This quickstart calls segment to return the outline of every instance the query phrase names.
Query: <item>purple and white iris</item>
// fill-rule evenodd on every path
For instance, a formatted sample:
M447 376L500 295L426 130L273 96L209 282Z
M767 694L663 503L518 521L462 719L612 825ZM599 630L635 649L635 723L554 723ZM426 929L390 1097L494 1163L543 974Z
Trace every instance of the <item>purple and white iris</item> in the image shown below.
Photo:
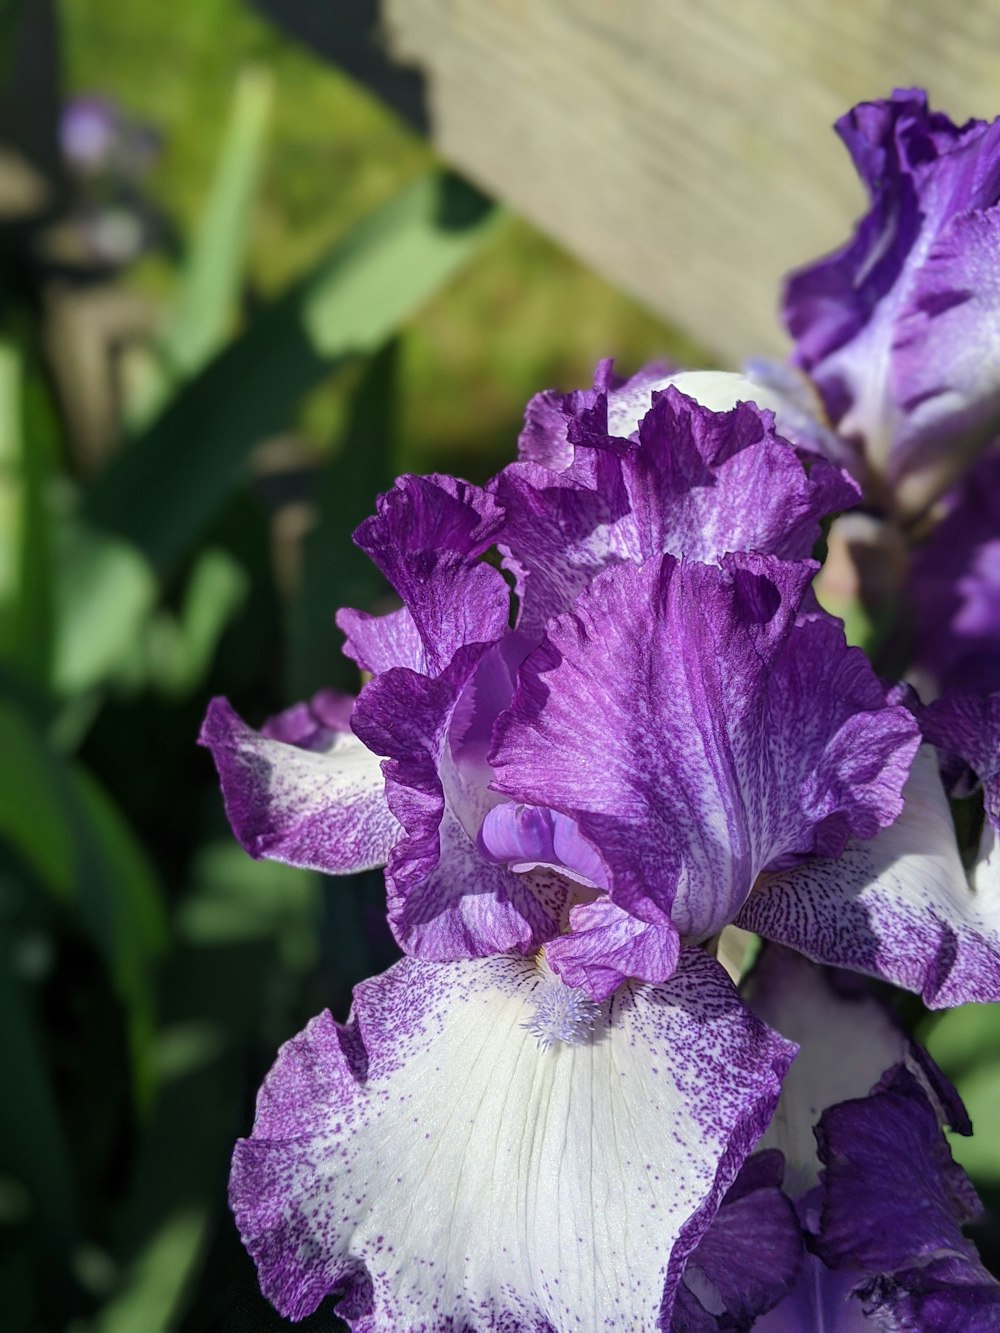
M355 1331L563 1333L579 1330L1000 1328L999 1291L961 1232L975 1199L943 1145L940 1124L963 1115L942 1079L876 1002L816 968L825 963L917 991L930 1007L1000 998L1000 695L948 695L924 708L907 689L888 689L812 592L823 522L868 496L905 521L922 512L996 426L1000 405L1000 285L990 253L1000 192L997 126L954 127L913 93L856 108L839 127L872 191L872 209L845 250L792 277L785 308L821 409L784 379L647 369L624 382L603 362L589 391L541 394L529 404L517 460L481 488L447 476L401 477L354 536L400 599L389 615L341 610L346 652L369 678L356 701L326 691L253 731L222 698L211 703L200 739L213 751L232 828L248 852L339 875L384 865L389 923L405 957L359 988L346 1026L323 1014L283 1048L261 1091L253 1133L235 1149L230 1199L265 1293L287 1317L304 1318L328 1296ZM926 672L968 687L952 632L964 625L980 689L997 641L993 570L978 559L992 540L992 500L981 524L946 518L931 544L960 524L965 542L912 577L947 587L948 640L920 648ZM949 810L941 766L950 785L982 783L988 817L976 865L966 871ZM712 950L732 924L770 939L744 1002Z
M210 707L202 736L215 755L232 826L248 851L336 873L385 863L391 927L408 958L357 990L351 1023L342 1028L323 1014L283 1050L261 1093L253 1136L236 1148L231 1201L267 1294L283 1313L302 1318L332 1292L355 1329L670 1328L686 1261L723 1203L752 1192L736 1176L770 1118L795 1047L747 1011L720 965L700 947L733 920L790 942L807 953L939 995L956 931L968 957L946 994L1000 996L1000 949L966 920L970 896L934 763L909 773L921 737L909 710L891 698L810 593L820 519L856 501L853 482L779 435L771 412L740 400L753 386L724 374L615 380L603 365L591 391L531 403L519 458L483 490L447 477L402 478L355 536L400 595L401 609L381 617L342 611L348 652L371 677L348 718L344 700L323 695L254 733L219 699ZM881 852L905 807L923 835L909 861ZM723 410L710 410L683 392L695 387Z

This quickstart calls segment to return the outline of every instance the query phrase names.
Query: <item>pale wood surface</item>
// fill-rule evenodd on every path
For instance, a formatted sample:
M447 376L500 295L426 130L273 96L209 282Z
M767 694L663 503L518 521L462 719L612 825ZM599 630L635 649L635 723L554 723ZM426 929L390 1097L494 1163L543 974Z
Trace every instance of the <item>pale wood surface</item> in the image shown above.
M887 94L893 86L927 86L934 105L959 119L1000 115L1000 0L634 0L384 0L382 36L392 57L423 74L433 137L443 156L613 281L692 334L725 361L785 347L775 308L782 273L841 242L861 210L864 196L830 123L853 102Z

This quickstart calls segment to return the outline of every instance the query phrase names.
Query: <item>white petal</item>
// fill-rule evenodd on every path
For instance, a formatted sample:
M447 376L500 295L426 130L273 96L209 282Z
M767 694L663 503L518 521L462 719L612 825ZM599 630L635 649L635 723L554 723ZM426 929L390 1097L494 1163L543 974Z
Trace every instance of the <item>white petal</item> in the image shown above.
M237 1146L230 1194L242 1234L260 1269L262 1288L283 1313L301 1318L335 1287L347 1292L337 1311L366 1330L556 1330L654 1330L668 1314L681 1268L771 1113L792 1049L747 1013L718 964L691 950L668 986L624 988L601 1009L589 1040L572 1024L571 1039L540 1048L532 1031L539 990L554 983L535 961L500 957L445 966L407 960L357 990L354 1023L343 1030L324 1014L284 1049L261 1094L253 1137Z
M870 840L852 842L838 860L813 860L791 870L761 877L738 919L740 926L803 952L813 960L864 972L921 993L926 1003L935 1009L975 1001L1000 1001L1000 892L995 863L985 863L971 886L960 859L952 821L933 750L927 746L917 756L904 793L904 809L897 821Z
M215 699L208 710L199 740L212 750L221 781L227 814L236 835L248 853L336 875L383 865L399 834L399 825L386 805L380 759L351 733L336 733L325 751L312 751L263 736L245 724L223 699Z

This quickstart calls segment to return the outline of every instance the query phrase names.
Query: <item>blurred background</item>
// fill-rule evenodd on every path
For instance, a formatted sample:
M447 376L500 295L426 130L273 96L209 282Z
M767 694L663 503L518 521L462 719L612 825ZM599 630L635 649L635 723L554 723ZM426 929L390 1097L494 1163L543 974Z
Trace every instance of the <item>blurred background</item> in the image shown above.
M135 1333L286 1328L263 1301L225 1206L231 1143L251 1125L254 1094L279 1045L324 1005L346 1018L352 984L392 961L379 874L339 882L248 858L229 835L210 758L194 744L207 699L222 693L254 724L323 686L358 688L331 621L337 606L385 606L386 589L348 538L398 471L449 470L480 481L511 458L525 401L541 388L588 385L596 359L612 353L625 373L653 357L706 366L733 349L729 326L715 339L704 309L686 313L657 290L652 314L517 215L547 222L547 194L589 170L590 192L600 198L607 159L559 160L540 129L523 152L549 154L549 176L496 148L484 111L474 138L451 137L456 93L438 95L435 71L391 59L374 4L174 0L167 6L109 0L5 0L0 11L0 1062L0 1325L6 1330ZM1000 1091L996 1014L989 1008L950 1016L928 1032L987 1129L965 1156L988 1193L1000 1179L1000 1153L987 1128ZM644 285L627 274L652 226L662 238L663 267L716 274L704 244L690 263L683 230L619 179L613 201L639 228L579 239L575 209L554 208L547 228L635 292ZM847 215L857 206L848 172L829 171ZM501 200L447 169L433 144ZM638 110L622 94L619 130ZM459 4L452 15L458 34L472 11ZM762 324L773 326L774 284ZM512 170L508 191L493 159ZM497 8L520 23L520 5ZM332 1327L322 1314L302 1327Z

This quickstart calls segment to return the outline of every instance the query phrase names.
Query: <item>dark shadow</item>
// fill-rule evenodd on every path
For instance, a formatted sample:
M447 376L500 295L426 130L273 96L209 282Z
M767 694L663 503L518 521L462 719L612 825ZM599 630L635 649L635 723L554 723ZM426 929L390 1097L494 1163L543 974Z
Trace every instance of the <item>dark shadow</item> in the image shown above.
M368 87L384 102L422 134L429 134L430 122L424 77L418 70L397 66L386 52L380 30L381 22L378 0L340 0L336 3L319 3L315 0L250 0L252 7L288 34Z

